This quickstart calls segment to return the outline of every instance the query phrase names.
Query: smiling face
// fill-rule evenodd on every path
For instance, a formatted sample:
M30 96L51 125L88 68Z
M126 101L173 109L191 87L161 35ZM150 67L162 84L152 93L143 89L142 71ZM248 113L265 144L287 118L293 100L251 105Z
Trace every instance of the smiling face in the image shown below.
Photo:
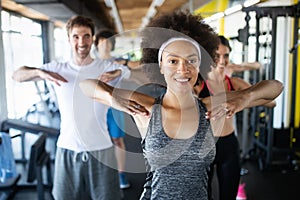
M83 60L87 58L90 54L91 47L93 42L92 31L89 27L85 26L75 26L70 30L69 35L69 41L72 49L73 55L76 60Z
M229 57L230 49L226 46L222 44L220 44L217 51L216 52L216 56L217 70L220 70L218 71L223 72L227 66L229 62Z
M180 41L175 41L166 46L162 53L161 62L161 73L164 75L168 88L175 92L183 92L192 91L194 85L197 79L199 71L200 62L199 53L196 47L191 43L187 41L182 41L178 40Z

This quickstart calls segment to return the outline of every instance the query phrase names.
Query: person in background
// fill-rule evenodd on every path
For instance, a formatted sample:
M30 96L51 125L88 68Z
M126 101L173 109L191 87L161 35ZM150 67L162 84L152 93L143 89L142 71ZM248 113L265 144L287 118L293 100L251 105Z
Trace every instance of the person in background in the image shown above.
M206 43L206 47L211 47L211 54L217 49L217 38L212 28L205 24L200 16L194 16L180 12L162 16L154 21L160 23L165 21L169 23L174 20L179 27L183 27L187 24L178 23L178 18L187 18L195 23L196 27L189 26L192 32L183 32L197 35L197 41L185 35L179 34L179 36L160 34L153 38L153 32L144 35L142 44L155 43L159 49L151 48L143 49L143 60L151 60L150 68L156 67L164 77L166 92L157 98L134 91L112 87L105 83L96 79L88 79L81 82L80 87L87 96L99 102L131 114L135 121L143 139L142 144L145 157L152 173L151 180L147 181L149 185L148 192L142 194L141 199L208 199L208 175L211 163L214 159L215 149L212 131L222 130L223 124L213 122L223 117L231 118L235 113L245 108L267 103L277 97L282 92L282 84L275 80L262 81L244 90L236 92L228 92L226 98L221 94L201 99L195 97L193 88L197 80L201 64L206 58L202 57L202 51L198 41ZM141 105L150 112L143 115L132 112L132 108L140 108ZM152 63L158 63L155 67ZM218 102L214 106L212 102ZM155 73L153 75L158 78Z
M258 70L262 67L261 63L257 62L243 62L239 64L234 63L229 61L229 55L232 49L229 43L229 40L222 35L219 35L220 43L220 45L227 47L225 53L222 55L219 56L224 58L223 59L219 59L222 63L223 61L225 66L226 64L225 72L228 77L232 77L234 74L250 70ZM247 197L245 189L245 183L240 183L238 188L237 199L238 200L245 200ZM248 173L248 170L244 168L241 168L241 170L240 175L244 175ZM236 119L234 116L234 122L236 128ZM229 53L228 51L229 48Z
M97 78L102 75L107 79L122 78L126 78L130 76L130 72L125 66L98 59L93 59L90 55L91 45L92 47L95 26L93 22L90 18L83 16L74 16L68 20L66 26L68 38L72 53L72 56L69 61L60 63L54 61L43 65L40 68L24 66L16 70L13 74L13 79L18 82L44 80L51 81L54 85L55 90L61 115L60 134L57 143L55 162L53 191L52 192L55 199L60 200L68 199L77 200L87 199L110 200L116 200L121 199L121 191L119 187L119 179L117 170L117 165L113 145L107 129L107 118L106 114L109 107L102 104L94 105L93 101L82 93L79 87L79 82L88 78Z
M229 61L229 55L232 49L231 48L229 42L224 36L220 35L219 34L220 44L221 45L225 46L228 48L229 52L227 51L223 54L219 56L222 56L223 58L219 60L225 64L226 61L226 69L225 69L227 76L231 77L234 73L242 72L250 70L256 70L260 69L262 65L258 62L244 62L240 64L233 63Z
M228 68L226 70L227 75L230 77L235 73L242 72L250 70L258 70L263 66L258 62L244 62L240 64L232 63L233 62L229 63L228 64Z
M125 134L124 130L125 126L124 117L124 113L113 108L109 108L107 114L107 124L109 133L115 146L115 150L118 167L119 174L120 188L125 189L131 187L126 177L125 171L126 153L126 148L124 140ZM96 33L95 38L94 44L98 54L97 54L100 59L107 60L111 62L115 62L116 58L115 58L110 54L114 50L115 44L114 32L107 30L101 30ZM107 83L111 84L111 80Z
M216 165L216 169L219 187L219 199L221 200L236 199L240 180L240 172L241 168L240 163L240 152L239 143L235 133L235 126L233 118L226 118L220 135L214 135L218 139L216 145L216 156L214 162L211 167L210 183L212 180L214 168ZM227 73L227 69L229 62L229 54L231 49L228 41L224 36L219 36L220 40L220 43L216 52L215 62L217 67L213 67L206 81L200 79L198 94L199 98L203 98L223 92L225 87L225 91L239 91L250 87L251 85L242 79L237 77L229 77ZM271 108L277 105L274 100L261 105ZM211 182L209 186L210 197L212 198L211 189Z

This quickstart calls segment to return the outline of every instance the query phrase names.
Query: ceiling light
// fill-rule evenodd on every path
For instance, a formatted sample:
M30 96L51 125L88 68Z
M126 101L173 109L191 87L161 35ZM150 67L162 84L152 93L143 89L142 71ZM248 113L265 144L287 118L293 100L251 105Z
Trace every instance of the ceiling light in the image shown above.
M147 15L145 15L149 18L151 18L156 15L157 11L155 8L156 7L150 7L148 10Z
M260 2L260 0L246 0L243 5L245 7L249 7Z
M219 12L215 14L210 16L209 19L209 20L213 21L211 20L216 20L221 18L224 17L224 13L223 12Z
M145 28L143 27L147 26L148 22L149 24L150 19L146 17L143 17L142 20L141 28Z
M142 19L143 24L148 24L150 20L148 19L150 18L144 17Z
M156 14L157 12L156 7L161 6L164 2L166 0L153 0L149 8L148 9L146 16L142 19L142 23L141 26L142 28L146 26L149 22Z
M111 0L104 0L106 6L108 7L112 7L112 5Z
M163 4L165 0L153 0L153 2L151 2L155 5L153 6L158 6L159 7Z
M119 14L118 10L115 3L115 0L104 0L105 3L107 7L111 8L110 15L111 13L111 15L114 19L119 33L123 32L123 28Z
M225 15L229 15L236 12L241 10L242 9L242 5L241 4L237 4L239 5L236 5L227 9L224 11Z

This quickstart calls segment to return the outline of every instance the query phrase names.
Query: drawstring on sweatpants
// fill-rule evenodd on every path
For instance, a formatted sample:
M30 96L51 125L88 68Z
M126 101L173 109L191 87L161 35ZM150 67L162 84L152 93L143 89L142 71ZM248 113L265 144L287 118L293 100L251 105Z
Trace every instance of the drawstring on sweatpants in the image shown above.
M87 162L89 160L89 156L87 152L83 152L82 155L82 157L81 158L83 162Z
M87 162L89 160L89 156L88 152L84 152L86 151L82 152L81 156L81 160L84 162ZM81 153L75 153L73 158L73 162L76 162L77 158L77 155Z

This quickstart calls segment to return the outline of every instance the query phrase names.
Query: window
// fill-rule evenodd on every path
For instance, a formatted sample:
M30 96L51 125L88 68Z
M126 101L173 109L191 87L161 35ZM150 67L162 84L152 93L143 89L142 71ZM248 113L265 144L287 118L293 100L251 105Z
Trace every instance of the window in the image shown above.
M14 70L23 65L32 66L40 66L43 62L43 54L41 30L41 24L27 18L9 13L5 11L1 11L2 22L3 43L5 63L6 75L6 85L8 109L8 118L19 118L25 115L28 109L35 103L39 100L35 86L33 82L23 83L22 84L14 82L11 77Z

